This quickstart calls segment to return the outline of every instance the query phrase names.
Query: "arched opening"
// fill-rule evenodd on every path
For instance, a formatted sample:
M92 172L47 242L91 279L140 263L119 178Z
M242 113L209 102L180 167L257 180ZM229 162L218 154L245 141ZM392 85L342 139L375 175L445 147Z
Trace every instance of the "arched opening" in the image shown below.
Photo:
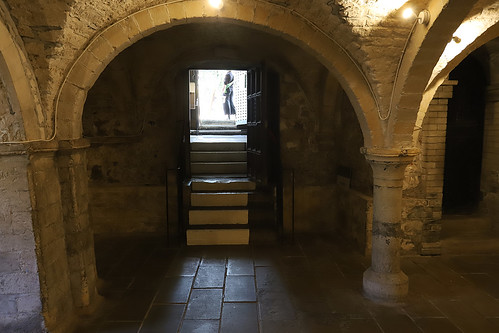
M99 202L92 209L96 233L122 230L146 232L156 231L167 232L163 221L175 208L174 204L168 205L168 213L164 204L168 170L172 176L184 162L182 143L188 122L187 70L192 67L219 68L247 68L264 62L280 74L280 134L283 169L295 172L295 187L304 190L296 195L312 195L314 207L323 207L311 215L305 202L296 204L296 231L333 230L339 226L324 222L324 213L335 194L332 185L323 199L319 190L335 183L338 170L348 179L348 186L369 194L369 169L359 151L362 141L362 135L349 100L339 84L319 62L302 50L282 39L247 27L229 24L201 24L196 23L176 27L150 35L120 54L106 69L89 92L83 115L83 134L94 143L88 153L90 186ZM156 208L144 209L153 202L143 191L154 191ZM114 192L125 184L129 185L127 195ZM106 207L101 203L112 197L108 202L122 206ZM171 180L173 185L178 181L175 175ZM341 160L335 158L336 154L344 155ZM191 43L182 43L189 38ZM135 188L139 183L142 190ZM349 139L344 141L344 133Z
M469 56L450 73L449 78L459 82L454 88L453 96L449 101L447 117L446 149L443 196L443 214L470 214L476 212L481 199L480 186L482 159L482 151L484 128L485 97L487 81L483 66L475 57Z
M495 200L497 165L494 144L497 140L497 133L494 120L496 112L493 81L495 76L495 60L497 52L494 41L491 41L469 55L450 74L450 79L457 81L452 96L448 103L444 183L443 182L442 219L442 231L443 251L449 253L463 253L470 254L497 251L497 219L495 215L496 199Z
M99 276L115 288L119 288L115 274L128 273L122 292L141 298L140 304L150 304L153 295L145 293L139 297L137 291L145 281L152 287L158 282L151 273L149 262L141 259L155 251L164 252L169 233L182 234L182 227L177 203L183 200L179 193L183 182L182 165L185 161L184 134L188 128L188 70L193 67L212 68L246 68L263 63L279 74L279 109L271 111L279 114L280 151L284 192L285 218L294 220L295 233L321 233L327 237L346 237L354 247L364 248L366 240L369 197L371 188L370 170L359 150L363 143L362 133L349 98L333 75L315 58L284 39L247 27L224 23L191 23L152 34L119 54L105 69L88 94L83 113L83 134L93 143L87 152L91 221L96 237L96 257ZM168 269L172 256L166 256L155 269L163 273ZM124 320L126 311L116 311L114 320ZM128 246L126 251L117 251L112 244ZM119 253L122 260L113 260L109 253ZM133 237L131 242L121 241L118 236ZM216 257L227 265L231 266L229 259ZM195 264L199 271L203 269L201 260ZM192 274L179 280L192 280ZM364 205L360 212L353 208ZM290 210L294 196L294 211ZM114 269L109 269L108 264L114 264Z

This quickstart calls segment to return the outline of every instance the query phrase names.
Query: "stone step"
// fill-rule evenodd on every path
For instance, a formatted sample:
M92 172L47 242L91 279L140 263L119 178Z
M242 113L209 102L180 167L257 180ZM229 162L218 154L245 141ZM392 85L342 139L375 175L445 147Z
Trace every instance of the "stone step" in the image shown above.
M189 225L232 225L248 225L248 209L213 209L209 210L205 209L189 209Z
M210 125L218 125L231 126L235 126L236 124L236 123L235 119L202 119L200 123L201 126Z
M187 238L187 245L245 245L249 244L249 229L246 228L242 229L188 229L186 234Z
M237 126L234 124L210 124L206 125L200 125L199 130L199 131L203 131L204 130L211 134L211 132L216 131L222 131L233 130L237 130ZM228 134L233 134L231 133L225 133Z
M191 162L246 162L247 158L247 151L219 151L215 152L211 151L195 151L190 153Z
M191 173L194 175L205 174L203 175L212 174L216 175L223 174L247 174L247 162L192 162L191 165Z
M192 191L194 192L211 191L209 192L219 191L223 192L236 191L252 191L256 189L256 182L250 181L247 177L239 178L213 177L209 178L196 178L192 179L191 186Z
M221 141L219 142L192 142L190 148L191 146L191 151L246 151L246 142L225 142Z
M196 207L209 207L238 206L240 207L247 206L248 202L248 192L226 192L206 193L202 193L192 192L191 195L191 206Z
M221 136L232 135L245 135L247 131L246 130L245 128L240 128L242 129L237 128L233 129L228 129L224 128L220 129L214 129L212 128L208 129L190 130L191 135L217 135Z

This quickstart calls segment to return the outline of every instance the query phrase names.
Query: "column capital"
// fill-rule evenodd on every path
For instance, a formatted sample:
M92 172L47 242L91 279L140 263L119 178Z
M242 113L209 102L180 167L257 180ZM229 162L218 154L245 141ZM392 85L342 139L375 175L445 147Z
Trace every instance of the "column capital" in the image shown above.
M54 140L50 140L52 141L34 141L27 144L27 149L30 155L36 154L39 153L55 153L58 149L58 142Z
M64 152L72 151L82 149L86 149L90 147L90 140L85 138L81 138L77 139L65 140L60 140L58 145L59 151Z
M414 157L420 153L420 149L415 147L399 148L390 148L368 147L361 147L360 152L365 155L365 157L369 162L376 163L399 163L401 164L410 163Z
M387 181L391 182L396 181L392 185L402 186L402 182L404 178L404 173L406 166L410 164L413 160L421 151L417 148L412 147L408 148L378 148L362 147L361 151L371 166L373 173L374 183L380 185L379 181ZM389 185L387 182L385 185Z
M79 138L81 139L63 140L39 141L34 141L24 145L25 149L31 154L42 153L46 153L65 152L83 149L90 147L90 140L83 138Z

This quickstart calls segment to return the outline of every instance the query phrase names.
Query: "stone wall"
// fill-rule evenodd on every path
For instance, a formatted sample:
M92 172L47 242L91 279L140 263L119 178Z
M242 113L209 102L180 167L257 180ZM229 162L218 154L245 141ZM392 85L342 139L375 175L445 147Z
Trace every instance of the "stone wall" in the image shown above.
M336 229L335 220L330 218L335 206L330 204L334 201L334 168L335 162L333 137L331 135L333 111L323 109L319 103L312 104L310 96L306 94L304 90L323 86L324 82L308 82L304 79L302 83L311 85L301 86L294 77L286 74L281 74L280 128L281 160L284 173L290 172L294 173L295 206L295 232L331 232Z
M8 90L2 80L0 80L0 142L13 141L17 141L25 139L25 135L24 130L22 123L22 116L19 109L16 110L9 98Z
M440 253L440 237L442 209L446 132L448 100L452 97L453 86L457 84L457 81L446 80L437 90L429 106L419 133L419 145L422 153L406 168L404 185L402 219L402 254L410 254L417 253L431 255Z
M0 332L17 332L36 333L44 331L44 321L41 314L42 310L41 295L36 252L40 250L35 241L32 219L32 212L29 192L27 167L29 162L25 151L5 151L7 146L2 146L0 154ZM6 150L12 150L11 146Z
M87 173L89 181L90 209L93 230L98 233L166 232L166 184L167 170L177 170L183 130L182 115L168 91L172 85L175 89L175 78L167 76L153 79L150 77L157 74L157 68L148 68L152 64L148 62L137 64L133 49L124 53L108 66L89 93L83 117L84 135L90 139L92 145L88 151ZM134 70L140 67L144 70Z
M166 233L166 215L167 199L165 186L152 186L124 184L120 185L94 186L89 187L92 222L92 226L95 233L113 233L117 234L128 233L133 233L156 232Z
M337 219L340 226L339 232L347 239L351 240L361 252L368 254L371 248L372 212L372 170L360 150L363 145L363 136L353 109L345 93L341 90L337 93L338 97L334 109L335 118L333 126L334 139L337 143L335 147L336 156L335 163L336 201Z

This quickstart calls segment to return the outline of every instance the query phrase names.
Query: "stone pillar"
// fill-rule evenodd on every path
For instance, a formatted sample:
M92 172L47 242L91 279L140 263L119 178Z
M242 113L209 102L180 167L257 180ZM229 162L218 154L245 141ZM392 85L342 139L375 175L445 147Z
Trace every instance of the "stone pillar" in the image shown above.
M69 332L74 318L74 307L71 292L70 276L67 256L65 232L61 202L61 191L56 161L56 153L58 149L58 143L53 142L37 142L31 143L28 149L30 162L29 169L30 192L33 211L33 226L36 243L37 257L44 316L47 329L51 332Z
M60 185L65 234L72 295L75 307L81 312L88 312L96 302L98 296L96 287L97 277L94 247L93 232L90 226L88 206L89 197L88 192L88 181L86 157L86 149L91 145L87 139L59 141L59 150L57 154L57 161Z
M405 168L412 160L417 153L417 149L379 149L363 148L362 150L373 171L373 209L372 254L371 267L364 272L363 283L364 293L370 298L389 301L393 301L404 297L408 292L408 277L400 270L401 220L402 192Z

